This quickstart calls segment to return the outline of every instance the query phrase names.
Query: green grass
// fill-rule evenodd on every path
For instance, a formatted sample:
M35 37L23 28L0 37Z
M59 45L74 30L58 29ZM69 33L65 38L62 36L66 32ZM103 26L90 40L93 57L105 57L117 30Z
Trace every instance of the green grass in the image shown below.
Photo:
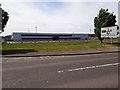
M92 50L104 48L115 47L119 46L120 45L115 46L117 45L113 46L115 45L111 46L110 44L105 45L101 44L99 40L82 40L78 41L70 41L54 42L43 42L27 43L22 43L6 44L7 43L2 44L2 49L3 53L5 51L11 52L9 51L18 52L21 50L21 51L25 51L29 50L38 52L57 52L66 51L64 52L68 51L72 51L87 50Z
M111 40L112 40L112 46L116 46L120 47L120 39L119 41L120 37L119 39L109 39L105 39L106 44L111 45Z

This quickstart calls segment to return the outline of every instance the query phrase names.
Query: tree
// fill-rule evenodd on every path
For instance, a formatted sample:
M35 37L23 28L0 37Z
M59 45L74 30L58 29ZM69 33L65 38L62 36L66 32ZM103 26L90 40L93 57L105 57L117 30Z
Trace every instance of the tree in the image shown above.
M98 13L97 17L94 18L94 27L95 27L94 31L97 37L98 37L102 44L103 42L102 43L103 39L102 37L101 39L101 28L104 27L115 26L116 21L116 17L112 11L112 13L108 12L108 9L103 9L102 7L99 11L99 15ZM119 28L119 27L118 26L118 28Z
M53 40L59 40L59 35L54 35L53 38Z
M0 26L1 28L0 27L1 32L3 32L5 27L7 23L9 18L9 14L0 7L0 17L2 17L0 20Z

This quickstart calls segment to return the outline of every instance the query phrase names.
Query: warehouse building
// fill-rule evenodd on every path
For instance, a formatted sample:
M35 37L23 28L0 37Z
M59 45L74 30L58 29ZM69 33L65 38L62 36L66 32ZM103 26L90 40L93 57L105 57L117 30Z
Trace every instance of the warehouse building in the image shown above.
M85 40L89 39L89 34L76 34L62 33L28 33L14 32L12 35L12 40L15 41L43 41L58 40Z

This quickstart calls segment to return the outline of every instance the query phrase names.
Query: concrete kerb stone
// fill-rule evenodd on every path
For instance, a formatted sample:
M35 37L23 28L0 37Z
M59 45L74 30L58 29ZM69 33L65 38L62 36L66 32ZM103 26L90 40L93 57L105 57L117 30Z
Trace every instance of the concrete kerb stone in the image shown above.
M110 53L119 53L120 51L118 50L114 51L103 51L89 52L84 52L78 53L80 52L76 53L64 53L50 54L38 54L40 53L36 54L28 54L16 55L18 54L14 55L4 55L1 57L40 57L53 56L68 56L79 55L83 55L96 54Z

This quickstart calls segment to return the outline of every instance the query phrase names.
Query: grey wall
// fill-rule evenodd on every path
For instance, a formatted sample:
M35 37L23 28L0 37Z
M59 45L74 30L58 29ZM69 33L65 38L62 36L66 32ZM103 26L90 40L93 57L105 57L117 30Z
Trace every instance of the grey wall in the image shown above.
M21 41L22 40L21 35L20 33L13 33L12 37L13 39L13 41Z
M89 39L89 35L87 34L75 34L71 36L74 37L72 38L78 37L82 40L84 40Z
M43 35L41 36L35 36L36 34L34 33L13 33L13 36L12 34L13 41L23 41L21 40L25 41L29 40L28 41L32 40L30 41L39 40L37 41L44 40L48 40L46 41L51 40L53 40L53 36L56 35L54 33L52 34L47 34L48 36L45 35L44 37L43 34L39 33L38 32L37 35ZM84 40L89 39L89 34L65 34L62 36L62 34L56 34L59 35L59 39L61 40L64 39L68 40L66 39L77 39ZM33 36L29 36L29 35L33 35ZM51 36L48 35L53 35ZM22 36L23 35L25 36ZM27 36L26 37L26 35L27 35ZM65 35L66 35L66 36L65 37ZM60 35L61 35L61 36L60 36Z

